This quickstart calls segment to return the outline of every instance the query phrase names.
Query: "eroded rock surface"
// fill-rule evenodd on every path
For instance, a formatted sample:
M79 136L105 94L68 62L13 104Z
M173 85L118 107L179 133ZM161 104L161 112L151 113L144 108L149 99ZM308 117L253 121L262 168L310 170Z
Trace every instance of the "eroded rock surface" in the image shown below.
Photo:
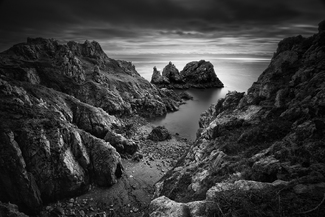
M154 71L152 77L151 83L152 83L161 88L163 87L173 89L177 89L200 88L221 88L224 86L217 76L215 72L212 64L207 61L202 60L198 61L194 61L187 64L181 72L179 72L175 65L170 62L163 70L162 76L158 70L154 66Z
M321 216L325 210L324 197L325 166L324 143L325 128L324 105L325 75L325 46L324 21L319 26L319 33L307 38L300 36L293 37L282 40L268 67L246 93L229 92L225 98L220 100L201 116L200 129L197 134L197 140L183 159L156 184L156 199L151 202L151 216L166 216L174 214L176 216ZM195 208L203 210L198 214L192 214L190 204L197 202Z
M116 183L123 172L123 167L120 154L129 156L138 151L139 146L129 137L128 127L121 118L130 115L140 115L144 117L151 117L164 115L169 111L176 111L183 100L175 92L168 90L161 90L152 85L138 74L132 63L120 60L114 60L108 57L97 42L86 42L82 44L73 41L63 45L52 39L29 38L26 43L17 44L8 50L0 54L0 158L0 201L17 204L20 210L30 214L38 213L44 203L57 200L62 198L74 196L87 191L91 185L108 187Z

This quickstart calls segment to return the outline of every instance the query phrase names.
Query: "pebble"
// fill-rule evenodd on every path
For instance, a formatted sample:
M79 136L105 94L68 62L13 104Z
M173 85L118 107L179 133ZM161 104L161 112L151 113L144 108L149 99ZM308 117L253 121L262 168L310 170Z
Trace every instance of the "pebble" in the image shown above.
M71 198L69 201L70 203L74 203L75 200L73 199L75 198Z
M82 210L79 212L80 216L84 217L85 216L85 212Z

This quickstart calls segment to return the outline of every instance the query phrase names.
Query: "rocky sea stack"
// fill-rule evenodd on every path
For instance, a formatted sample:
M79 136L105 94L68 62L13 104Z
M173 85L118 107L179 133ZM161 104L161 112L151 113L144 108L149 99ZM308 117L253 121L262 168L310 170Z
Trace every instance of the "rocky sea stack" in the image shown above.
M210 62L203 60L198 61L194 61L187 64L181 72L179 72L175 65L170 62L163 70L162 75L154 66L154 71L152 76L151 83L161 88L163 87L171 89L177 89L200 88L202 89L207 88L220 88L224 87L223 83L220 81L215 72L213 66Z
M175 168L170 171L156 185L156 199L151 202L151 216L323 216L325 211L325 68L325 40L324 21L319 26L319 32L308 38L300 36L287 38L281 41L268 67L246 93L229 92L224 99L220 100L201 116L197 139L186 155L180 160Z

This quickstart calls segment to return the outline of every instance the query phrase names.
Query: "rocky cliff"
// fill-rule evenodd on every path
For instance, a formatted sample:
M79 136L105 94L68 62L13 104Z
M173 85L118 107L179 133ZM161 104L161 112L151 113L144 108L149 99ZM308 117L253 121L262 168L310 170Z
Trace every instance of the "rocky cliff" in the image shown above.
M18 44L0 54L0 201L18 204L19 209L27 213L37 213L45 202L82 193L88 190L89 186L93 183L99 186L112 186L123 173L120 154L132 154L139 148L137 144L122 131L128 127L119 118L131 115L140 115L146 117L163 115L170 111L176 111L183 99L170 90L158 89L140 76L130 62L109 59L98 43L86 41L83 45L72 41L64 45L53 39L27 39L27 43Z
M213 65L209 62L202 60L200 61L194 61L187 64L181 72L179 72L175 65L170 62L163 70L162 75L154 66L154 71L152 76L151 83L161 88L163 87L171 89L177 89L200 88L220 88L224 87L223 83L219 80L214 70Z
M156 185L156 199L151 202L151 216L322 216L325 210L325 135L325 34L324 21L319 26L319 32L308 39L301 36L287 38L281 41L268 67L246 93L229 92L225 98L220 100L201 116L200 126L195 143L185 156L179 161L177 166L170 171Z

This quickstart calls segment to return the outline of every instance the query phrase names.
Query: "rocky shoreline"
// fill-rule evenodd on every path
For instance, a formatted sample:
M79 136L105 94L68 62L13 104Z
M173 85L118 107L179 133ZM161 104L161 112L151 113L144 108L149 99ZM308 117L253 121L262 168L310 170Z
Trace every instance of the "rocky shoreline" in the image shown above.
M133 217L149 215L149 206L151 201L154 197L154 184L169 170L173 168L179 158L185 154L190 145L187 140L171 134L169 140L155 142L147 138L155 127L148 123L142 118L133 118L132 122L137 124L136 131L131 135L135 142L140 145L140 151L133 155L123 159L122 162L124 170L123 174L116 184L109 188L104 188L92 185L88 192L77 197L70 198L61 200L57 202L46 205L39 216L57 216L61 215L70 216L135 216Z
M325 67L325 20L319 24L319 32L308 38L300 36L287 38L281 41L269 65L252 86L246 93L229 92L224 99L221 99L201 116L200 123L200 128L197 139L184 158L156 184L156 198L150 203L151 216L322 216L325 210L324 196L325 186L325 158L324 151L325 119L324 115Z
M134 123L127 121L137 116L148 118L164 115L168 112L177 111L180 105L184 103L184 99L189 98L186 94L180 95L171 90L158 88L148 82L137 73L132 63L112 59L107 56L97 42L86 42L82 44L71 41L64 45L53 39L29 38L26 43L18 44L0 54L0 146L1 150L0 157L0 201L15 203L21 211L31 215L39 213L44 204L87 192L91 186L108 187L116 184L125 172L121 156L127 158L139 150L141 145L131 136L135 130Z
M63 45L52 39L28 39L26 43L19 44L0 54L0 215L26 217L20 211L32 216L162 216L322 216L325 210L325 154L324 150L325 130L325 20L319 24L318 33L308 38L300 36L287 38L281 41L269 65L246 93L230 92L201 115L197 137L193 145L175 135L169 135L162 126L155 128L147 123L145 118L160 116L177 109L190 96L178 94L168 88L185 88L196 83L198 78L202 83L198 87L223 86L218 80L210 63L203 61L189 63L180 74L171 62L161 74L156 71L153 77L155 85L149 83L137 73L132 63L108 58L98 43L86 41L83 45L72 41ZM201 76L207 71L209 76Z

